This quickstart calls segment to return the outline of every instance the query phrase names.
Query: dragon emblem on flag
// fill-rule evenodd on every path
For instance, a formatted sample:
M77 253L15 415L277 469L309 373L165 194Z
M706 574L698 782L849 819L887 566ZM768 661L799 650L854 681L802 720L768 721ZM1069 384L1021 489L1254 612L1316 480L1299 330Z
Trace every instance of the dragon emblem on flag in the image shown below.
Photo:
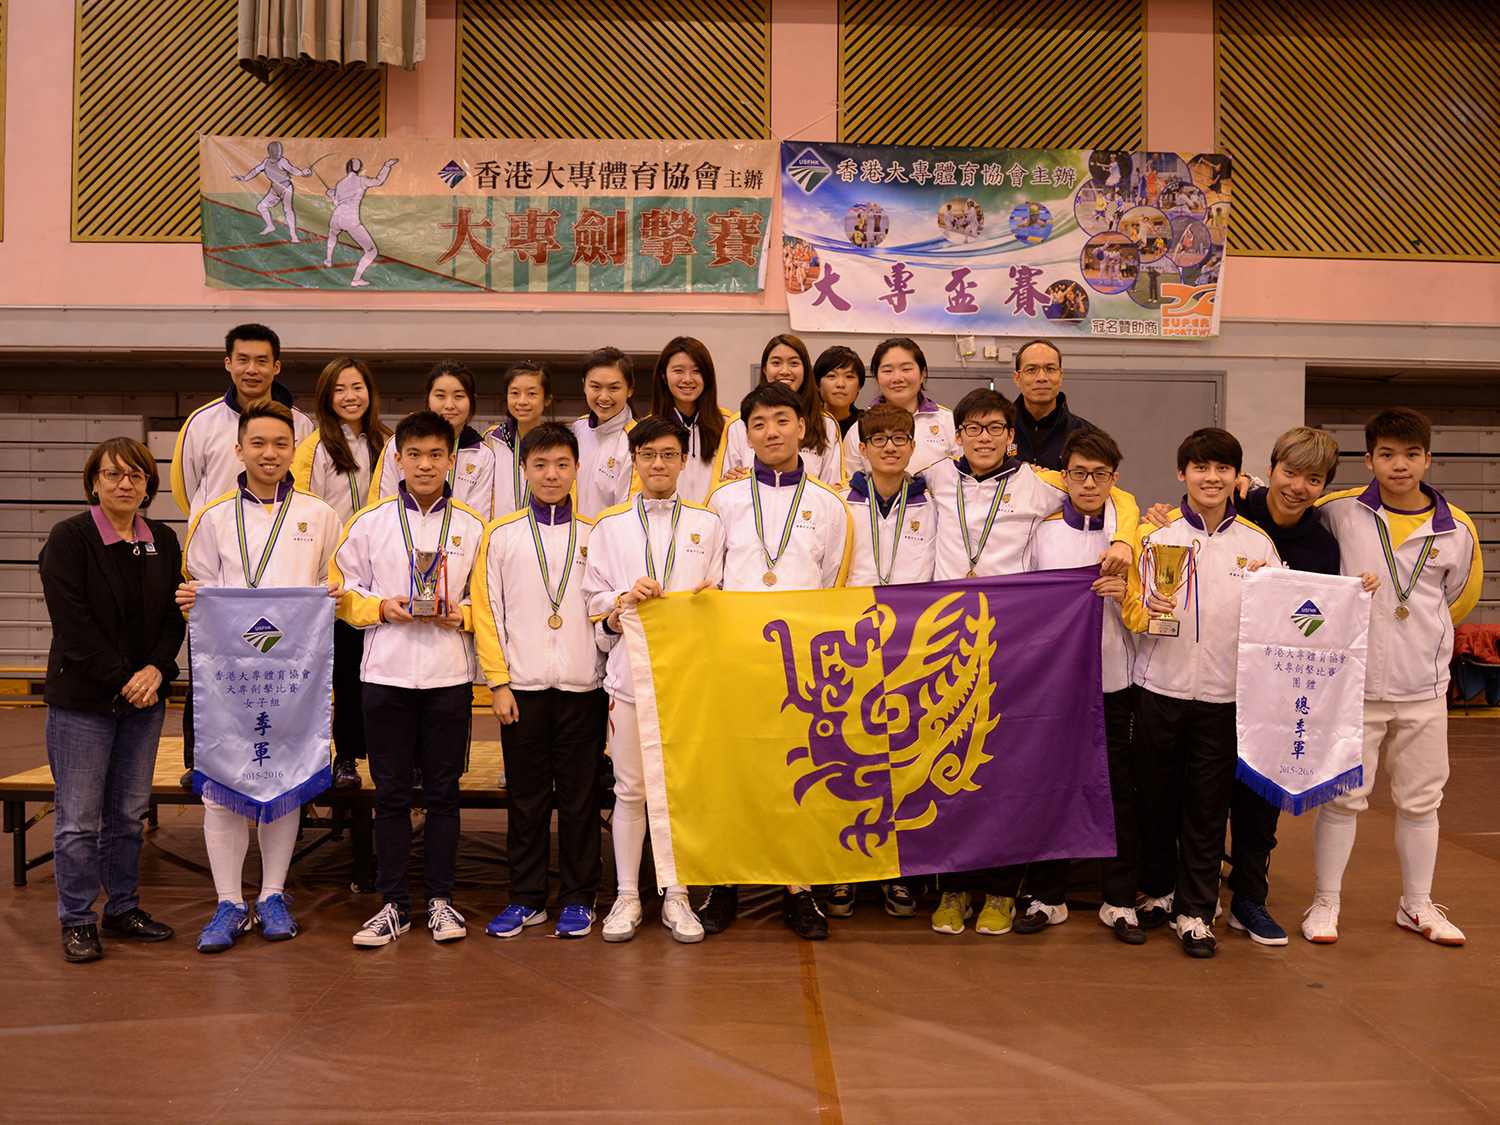
M983 747L1001 718L993 708L990 663L997 651L997 623L984 593L959 591L939 598L925 606L905 638L896 608L881 601L869 606L850 630L818 632L805 643L803 659L786 620L767 623L763 638L780 644L787 691L781 710L793 707L808 715L808 742L788 752L787 765L803 767L792 788L798 804L818 784L839 800L861 807L839 836L842 847L868 854L897 831L925 828L939 817L939 796L980 789L974 773L992 757Z

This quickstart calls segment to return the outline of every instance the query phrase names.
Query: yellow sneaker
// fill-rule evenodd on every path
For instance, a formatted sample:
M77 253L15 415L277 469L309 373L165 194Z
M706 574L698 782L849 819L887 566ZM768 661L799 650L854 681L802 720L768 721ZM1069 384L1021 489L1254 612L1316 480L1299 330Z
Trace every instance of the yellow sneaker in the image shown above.
M982 909L976 922L976 931L981 934L990 935L1001 935L1011 931L1015 905L1015 898L996 895L987 895Z
M971 900L969 892L944 892L941 897L940 904L931 916L931 926L934 931L947 934L961 934L965 928L965 920L972 916Z

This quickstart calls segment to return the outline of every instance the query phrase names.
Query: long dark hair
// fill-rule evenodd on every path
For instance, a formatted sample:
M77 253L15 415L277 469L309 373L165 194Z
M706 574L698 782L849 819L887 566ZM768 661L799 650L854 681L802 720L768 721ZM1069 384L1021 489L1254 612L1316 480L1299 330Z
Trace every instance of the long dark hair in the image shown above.
M355 369L364 381L368 394L368 406L362 418L362 437L370 452L370 466L376 466L385 443L392 432L380 421L380 400L370 367L362 360L348 355L336 357L327 364L320 374L316 387L314 404L321 442L337 470L344 474L357 472L357 462L342 431L343 421L333 407L333 393L340 375L349 368Z
M821 455L828 449L828 441L823 422L825 411L818 383L813 374L812 362L806 345L799 337L789 334L779 334L769 339L762 352L760 381L764 383L769 381L765 372L765 367L773 350L778 346L784 345L793 349L798 355L803 365L803 378L801 387L795 391L800 401L800 409L805 425L805 434L800 447L811 450Z
M701 341L687 336L680 336L669 341L660 354L654 369L652 381L652 414L662 417L675 417L670 412L675 408L675 401L666 382L666 371L670 360L678 354L686 354L697 366L704 385L697 402L697 422L702 439L700 443L700 459L706 463L713 463L724 429L724 418L718 407L715 369L709 351Z

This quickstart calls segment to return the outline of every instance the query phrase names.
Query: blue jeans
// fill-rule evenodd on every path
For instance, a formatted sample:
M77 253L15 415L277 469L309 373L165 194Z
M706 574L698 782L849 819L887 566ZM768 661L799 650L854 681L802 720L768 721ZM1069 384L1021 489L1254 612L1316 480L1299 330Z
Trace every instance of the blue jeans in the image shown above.
M81 926L98 922L93 905L103 889L106 914L118 915L138 906L139 862L143 833L142 818L147 811L165 705L162 701L151 707L119 714L102 714L49 707L46 719L45 733L49 762L55 782L54 869L59 898L59 917L63 926Z

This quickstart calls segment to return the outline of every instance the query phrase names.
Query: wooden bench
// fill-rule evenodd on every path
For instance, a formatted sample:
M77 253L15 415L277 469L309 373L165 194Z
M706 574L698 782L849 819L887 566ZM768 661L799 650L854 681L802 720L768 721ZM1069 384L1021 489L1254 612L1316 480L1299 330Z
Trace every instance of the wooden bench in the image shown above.
M328 789L303 810L303 825L327 831L295 853L294 862L326 843L340 839L347 827L353 852L354 871L351 889L363 893L373 892L375 870L372 838L374 791L367 777L361 790ZM53 859L51 851L29 858L25 834L53 811L56 790L48 765L0 779L0 808L3 812L3 831L13 835L13 883L18 887L26 885L28 871ZM470 743L468 768L460 780L460 808L503 809L508 807L506 790L496 784L503 770L500 742L483 740ZM160 741L147 816L149 825L157 825L157 806L202 804L200 796L180 786L182 739L164 736ZM26 802L43 803L43 808L27 819ZM602 791L600 807L612 807L612 794ZM310 815L310 809L328 807L328 816ZM419 789L412 803L422 805Z

